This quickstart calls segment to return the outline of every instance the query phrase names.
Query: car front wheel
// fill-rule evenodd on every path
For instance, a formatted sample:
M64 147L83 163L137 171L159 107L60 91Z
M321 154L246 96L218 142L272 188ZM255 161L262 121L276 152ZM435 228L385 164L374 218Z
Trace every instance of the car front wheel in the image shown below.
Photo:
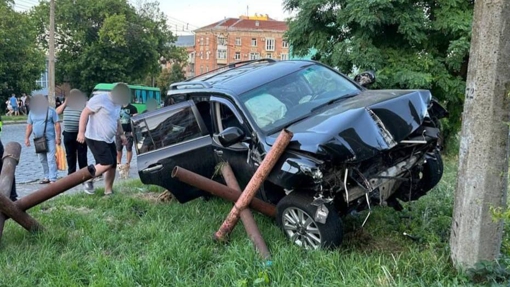
M326 220L324 224L316 221L315 217L318 207L311 204L313 200L312 196L302 193L296 192L292 192L281 200L277 205L277 222L284 233L292 242L306 249L331 248L337 247L341 244L343 237L343 225L339 215L334 207L331 203L325 205L329 212Z

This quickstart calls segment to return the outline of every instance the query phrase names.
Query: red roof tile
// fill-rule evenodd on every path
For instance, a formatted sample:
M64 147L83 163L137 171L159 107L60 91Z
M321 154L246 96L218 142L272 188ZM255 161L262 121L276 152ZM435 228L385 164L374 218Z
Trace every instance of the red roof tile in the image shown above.
M284 31L288 30L287 23L283 21L269 20L260 20L244 19L232 18L228 18L203 27L196 30L196 31L200 31L210 29L240 30L268 30Z

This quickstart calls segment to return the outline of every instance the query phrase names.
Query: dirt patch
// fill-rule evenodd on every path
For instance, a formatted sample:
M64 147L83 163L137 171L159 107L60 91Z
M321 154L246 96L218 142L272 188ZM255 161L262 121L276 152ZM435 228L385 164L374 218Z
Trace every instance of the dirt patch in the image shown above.
M165 202L170 202L172 201L174 197L173 196L170 192L166 191L162 193L153 192L149 192L137 193L132 196L135 198L140 199L156 203Z
M365 251L366 252L380 252L394 254L403 252L405 248L403 247L401 242L390 237L380 237L372 236L369 232L362 228L361 228L345 234L345 244L350 246L353 248Z
M44 213L50 213L54 211L59 209L69 211L74 213L85 214L91 213L93 210L86 207L66 206L51 206L53 207L43 208L42 207L41 212Z

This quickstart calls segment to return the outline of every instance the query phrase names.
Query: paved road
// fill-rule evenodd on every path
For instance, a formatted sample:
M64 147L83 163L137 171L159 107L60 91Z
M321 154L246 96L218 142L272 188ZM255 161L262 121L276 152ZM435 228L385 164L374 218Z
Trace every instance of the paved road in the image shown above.
M24 146L24 138L26 126L25 124L14 124L12 125L4 125L1 137L4 146L10 141L18 142L22 145L22 149L20 161L16 169L17 190L20 197L30 193L40 188L42 186L37 183L43 177L42 170L39 160L36 154L35 154L33 146L29 147ZM136 152L131 164L130 178L139 178L136 169ZM80 185L66 193L75 193L82 190ZM92 155L89 150L88 159L89 164L93 164L95 163ZM66 176L67 172L59 171L59 178ZM103 182L101 181L96 182L96 187L103 187ZM123 162L125 162L125 153L124 155Z

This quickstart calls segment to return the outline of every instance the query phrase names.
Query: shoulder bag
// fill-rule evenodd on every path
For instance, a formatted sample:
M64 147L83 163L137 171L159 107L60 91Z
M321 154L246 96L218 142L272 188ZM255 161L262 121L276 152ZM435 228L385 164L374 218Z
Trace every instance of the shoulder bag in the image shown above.
M46 130L48 118L49 109L48 107L46 114L45 125L43 135L40 137L34 138L34 142L35 152L39 154L40 153L46 153L49 151L46 136Z

